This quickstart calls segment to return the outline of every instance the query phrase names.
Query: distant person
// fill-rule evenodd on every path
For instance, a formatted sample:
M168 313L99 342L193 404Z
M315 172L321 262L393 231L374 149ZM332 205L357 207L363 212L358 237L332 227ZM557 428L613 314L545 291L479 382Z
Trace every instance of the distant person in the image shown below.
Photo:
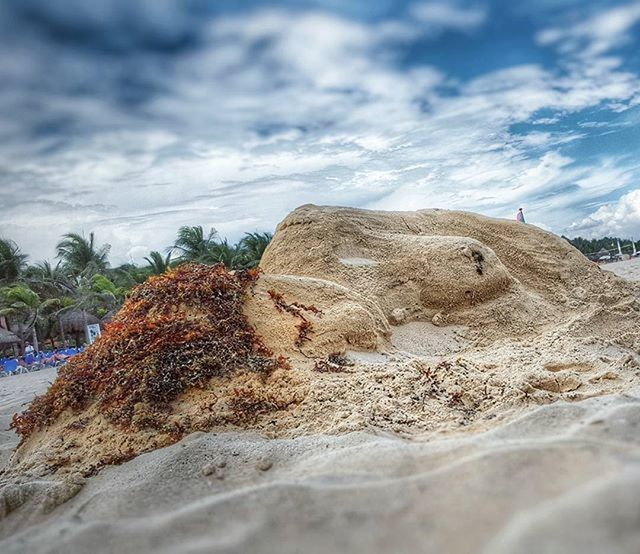
M25 357L31 355L33 356L35 351L34 352L34 347L28 342L26 342L26 344L24 352Z
M59 364L60 362L64 362L72 356L70 356L65 354L61 352L61 349L56 349L49 358L45 357L43 360L44 365L48 366L50 365L54 366Z
M523 211L523 208L519 208L517 214L516 218L518 222L522 223L526 223Z

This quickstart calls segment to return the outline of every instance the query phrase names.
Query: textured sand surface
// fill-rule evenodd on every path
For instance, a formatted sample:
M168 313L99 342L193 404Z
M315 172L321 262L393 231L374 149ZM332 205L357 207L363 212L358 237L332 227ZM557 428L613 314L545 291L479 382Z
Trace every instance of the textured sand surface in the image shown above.
M640 281L640 258L633 258L633 259L617 262L602 265L603 270L610 271L621 277L622 277L631 281Z
M18 441L14 432L8 429L13 414L25 408L37 394L41 394L56 377L57 369L50 368L41 371L8 377L0 379L0 467L4 467L12 453Z
M5 489L0 514L0 551L4 553L218 552L222 553L429 552L468 553L636 553L640 549L640 399L630 395L601 397L570 404L558 403L538 408L510 423L487 432L425 442L360 432L337 436L313 436L270 440L251 433L194 433L177 444L142 455L124 465L111 467L89 479L24 479L21 488ZM43 387L41 380L19 375L21 395L11 396L16 405Z
M496 552L592 552L635 553L640 551L640 295L638 286L592 264L565 241L534 227L463 213L437 211L395 213L303 206L284 219L262 261L263 272L242 305L247 319L275 354L289 357L291 367L260 378L249 370L212 378L205 385L185 390L164 412L167 424L186 431L184 439L160 449L159 430L141 425L122 429L102 415L97 399L78 410L67 410L22 442L0 479L0 552ZM1 399L3 420L45 387L45 375L29 375L0 380L14 388ZM269 408L250 420L227 418L238 390L249 390ZM344 353L352 364L326 370L327 354ZM139 455L122 465L100 468L125 452ZM300 312L311 326L308 340L300 341ZM6 432L3 459L18 439Z

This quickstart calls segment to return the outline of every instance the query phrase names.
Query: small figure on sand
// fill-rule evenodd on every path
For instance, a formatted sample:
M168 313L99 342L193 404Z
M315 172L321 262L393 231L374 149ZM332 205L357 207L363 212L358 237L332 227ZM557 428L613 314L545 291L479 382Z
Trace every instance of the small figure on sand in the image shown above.
M516 218L518 222L525 223L526 223L523 211L523 209L522 207L518 209L518 210Z

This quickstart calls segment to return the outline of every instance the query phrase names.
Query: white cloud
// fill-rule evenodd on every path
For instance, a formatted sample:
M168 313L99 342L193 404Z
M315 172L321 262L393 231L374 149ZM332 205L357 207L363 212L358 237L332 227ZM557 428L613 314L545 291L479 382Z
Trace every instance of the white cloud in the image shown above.
M487 12L486 8L477 6L469 7L465 7L448 2L439 1L414 4L411 8L411 12L415 19L424 24L430 27L439 28L450 28L465 31L476 29L484 24L487 18Z
M572 236L582 235L587 238L595 238L605 236L619 236L625 238L640 238L640 188L626 194L615 202L604 205L587 217L571 226L569 230Z
M564 52L578 54L582 56L590 56L603 54L628 42L631 29L640 22L640 2L634 2L621 6L613 7L599 11L585 20L562 26L546 28L537 34L537 41L542 45L556 45Z

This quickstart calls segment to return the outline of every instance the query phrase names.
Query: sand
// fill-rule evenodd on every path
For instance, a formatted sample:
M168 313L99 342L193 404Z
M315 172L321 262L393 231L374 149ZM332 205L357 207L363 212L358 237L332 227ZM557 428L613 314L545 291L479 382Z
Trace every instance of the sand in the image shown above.
M603 270L609 271L619 276L631 281L640 281L640 258L633 258L633 259L605 264L601 266Z
M291 365L265 377L239 370L183 392L166 413L166 424L185 431L168 447L162 430L133 425L125 431L105 418L96 401L81 410L69 410L25 440L12 457L0 481L0 549L4 552L327 552L636 552L640 550L640 398L640 300L637 286L589 262L565 241L534 227L457 212L432 211L395 213L303 206L283 220L262 262L263 272L243 304L247 319L274 354L287 357ZM45 380L34 374L0 380L13 386L1 409L7 414L43 390ZM270 408L249 419L229 417L239 389ZM300 315L310 324L308 340L300 340ZM4 453L18 442L15 435L4 433ZM135 458L109 467L124 451ZM331 363L338 352L346 363Z
M14 432L8 429L13 414L24 409L33 399L38 394L42 394L55 378L58 371L54 368L50 368L41 371L7 377L0 379L0 469L6 465L19 439Z
M429 441L410 440L378 433L355 432L337 436L314 435L288 439L268 439L252 433L196 433L169 447L146 453L123 465L110 467L90 478L24 480L21 494L6 495L0 530L0 550L4 553L173 552L268 553L382 552L515 553L632 553L640 550L640 397L624 395L600 397L574 403L561 402L534 409L512 422L482 433ZM42 387L42 381L27 375L13 378L24 394L11 396L16 406Z

